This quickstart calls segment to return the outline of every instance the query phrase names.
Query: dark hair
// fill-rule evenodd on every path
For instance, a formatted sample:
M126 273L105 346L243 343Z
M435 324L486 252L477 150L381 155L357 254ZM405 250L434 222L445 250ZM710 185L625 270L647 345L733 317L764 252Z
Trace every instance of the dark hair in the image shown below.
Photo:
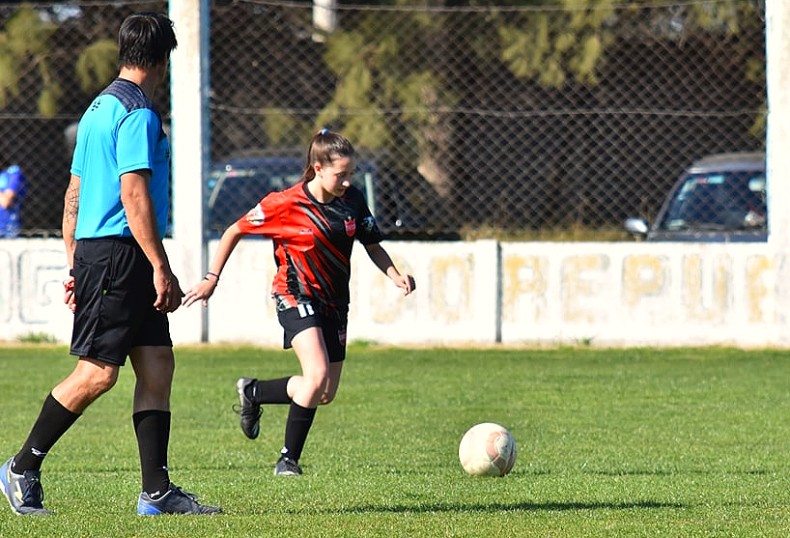
M146 12L130 15L124 20L121 26L118 37L119 51L119 67L132 67L151 68L168 60L172 51L177 47L177 42L173 27L173 23L167 16L157 13Z
M313 137L307 152L306 165L301 178L302 181L311 181L315 176L314 165L317 163L323 165L330 165L335 158L353 158L355 155L355 149L349 140L338 133L332 132L329 129L325 128L317 132Z

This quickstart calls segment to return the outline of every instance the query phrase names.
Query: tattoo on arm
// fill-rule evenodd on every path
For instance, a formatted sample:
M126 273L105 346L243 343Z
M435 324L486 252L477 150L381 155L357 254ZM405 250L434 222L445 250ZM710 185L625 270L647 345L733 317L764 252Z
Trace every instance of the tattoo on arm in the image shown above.
M79 188L75 188L71 183L66 192L64 210L64 217L70 221L76 221L79 207Z
M79 207L80 178L72 177L67 188L64 198L64 208L62 222L62 233L66 245L69 261L71 264L71 258L75 245L74 237Z

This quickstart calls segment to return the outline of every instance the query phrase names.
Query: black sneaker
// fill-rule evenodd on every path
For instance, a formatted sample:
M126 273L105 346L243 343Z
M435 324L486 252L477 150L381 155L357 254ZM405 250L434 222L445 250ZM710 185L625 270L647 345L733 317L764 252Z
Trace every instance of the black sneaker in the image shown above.
M27 470L20 474L12 473L13 458L9 458L0 468L0 488L7 499L12 510L19 515L47 515L51 513L43 507L44 494L40 479L40 471Z
M240 414L240 426L244 434L250 439L254 439L258 437L260 429L261 406L250 400L245 393L245 389L258 380L242 377L237 380L236 387L240 403L238 407L234 406L234 410Z
M145 492L141 493L137 506L137 515L152 516L166 514L185 514L208 515L217 514L222 512L221 508L216 506L204 505L198 503L195 495L184 491L180 488L171 483L167 492L161 498L154 500Z
M281 457L277 462L274 469L274 476L302 476L302 471L298 463L298 462L286 457Z

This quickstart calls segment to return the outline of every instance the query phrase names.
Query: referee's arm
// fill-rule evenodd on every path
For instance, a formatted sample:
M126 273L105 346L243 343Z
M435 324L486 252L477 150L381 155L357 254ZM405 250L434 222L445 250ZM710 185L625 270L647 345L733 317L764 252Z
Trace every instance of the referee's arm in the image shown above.
M73 258L76 245L75 236L76 225L79 208L79 202L81 178L71 173L70 181L64 196L64 208L62 222L62 235L64 240L67 258L67 262L70 269L73 269Z
M129 227L133 236L142 249L154 270L154 283L157 294L157 298L154 304L155 308L166 313L175 311L180 305L183 294L176 278L173 274L161 239L159 235L154 205L149 192L148 185L151 175L149 170L139 170L132 172L126 173L121 176L121 201L125 210Z

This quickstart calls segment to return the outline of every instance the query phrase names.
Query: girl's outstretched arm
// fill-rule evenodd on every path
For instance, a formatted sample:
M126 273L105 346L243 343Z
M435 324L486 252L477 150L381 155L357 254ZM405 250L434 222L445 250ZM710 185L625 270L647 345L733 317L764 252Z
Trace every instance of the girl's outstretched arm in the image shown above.
M219 276L233 251L243 235L237 224L234 223L226 229L221 238L216 252L207 272L203 280L195 285L186 292L183 302L184 306L189 306L198 300L202 300L203 307L208 305L208 300L213 294L219 280Z
M384 248L378 243L368 245L364 245L369 256L376 266L394 282L397 286L403 290L405 296L416 290L416 284L414 279L411 275L405 274L401 274L395 266L391 258Z

